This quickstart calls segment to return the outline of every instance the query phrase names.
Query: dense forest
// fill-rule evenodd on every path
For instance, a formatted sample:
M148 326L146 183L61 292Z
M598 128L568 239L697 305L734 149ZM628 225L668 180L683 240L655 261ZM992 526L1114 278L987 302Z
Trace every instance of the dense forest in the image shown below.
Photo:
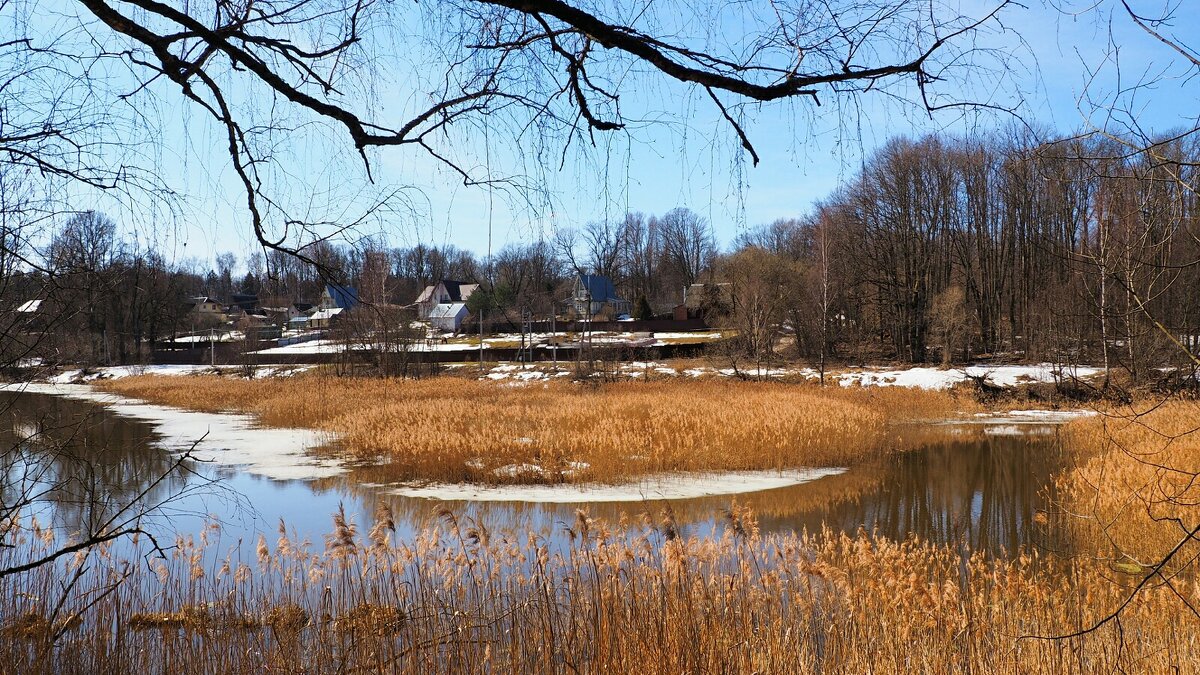
M1166 139L1148 152L1129 153L1118 139L1082 136L1043 143L998 134L990 137L893 139L868 159L854 178L802 216L745 230L723 251L710 222L684 207L659 215L635 213L559 231L550 239L508 246L486 260L465 247L395 246L376 238L341 246L324 240L299 249L308 261L277 251L218 255L213 267L175 262L123 240L120 227L103 214L87 211L65 217L42 247L10 234L20 226L15 215L5 215L5 257L0 261L7 322L29 321L12 310L29 299L43 299L46 332L56 335L56 356L111 364L145 360L150 341L190 329L185 298L206 295L226 303L233 293L256 294L264 307L315 301L328 279L358 288L364 303L404 307L412 304L423 287L444 278L483 284L477 304L510 321L526 311L543 318L560 309L577 272L609 276L640 318L670 315L689 288L713 291L704 316L712 324L738 329L738 347L751 356L956 362L991 357L1119 365L1136 377L1150 369L1178 362L1200 331L1200 234L1196 195L1190 191L1198 148ZM16 340L9 351L29 348Z

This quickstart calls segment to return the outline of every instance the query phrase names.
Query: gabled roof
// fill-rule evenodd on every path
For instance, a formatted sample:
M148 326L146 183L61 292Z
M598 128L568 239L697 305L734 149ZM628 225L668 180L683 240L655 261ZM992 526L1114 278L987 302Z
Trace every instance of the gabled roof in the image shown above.
M592 302L606 302L612 300L621 300L616 294L615 287L610 279L605 276L593 274L581 274L578 278L578 283L587 289Z
M39 310L43 300L39 299L34 299L23 303L15 310L19 313L35 313Z
M429 319L442 318L454 318L467 311L466 303L445 303L437 305L430 311Z
M340 308L326 309L322 309L311 315L310 320L317 321L331 319L341 313L344 309L339 307Z
M445 290L451 302L462 302L466 300L474 290L478 289L478 284L472 284L465 282L443 279L439 283Z
M338 309L347 309L352 308L359 303L357 289L332 283L326 285L326 291Z
M436 286L430 285L424 288L416 299L415 303L421 303L429 301L432 296Z

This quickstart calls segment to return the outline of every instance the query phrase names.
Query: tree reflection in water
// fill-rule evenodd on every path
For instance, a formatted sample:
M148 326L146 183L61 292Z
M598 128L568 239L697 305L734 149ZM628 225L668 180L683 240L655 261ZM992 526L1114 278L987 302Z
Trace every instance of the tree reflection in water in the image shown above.
M178 514L176 504L181 496L194 493L208 482L195 477L187 461L181 464L178 457L152 444L156 437L147 425L118 417L101 406L51 396L31 394L4 394L0 402L0 463L0 497L6 506L27 502L19 514L25 518L35 517L43 527L70 538L98 532L118 513L121 521L145 514L148 524L163 522Z

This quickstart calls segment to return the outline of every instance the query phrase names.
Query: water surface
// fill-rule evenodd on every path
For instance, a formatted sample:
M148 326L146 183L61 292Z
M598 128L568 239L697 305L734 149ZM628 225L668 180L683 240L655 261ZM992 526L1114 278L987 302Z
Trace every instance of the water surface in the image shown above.
M41 394L0 394L0 448L7 449L4 494L7 503L31 475L39 484L67 486L44 494L33 511L40 520L64 531L87 529L109 517L123 505L135 500L156 507L147 525L172 541L176 533L197 533L210 520L222 524L212 535L214 554L252 546L260 534L273 538L281 522L318 545L331 528L331 514L341 508L366 531L381 500L392 508L401 540L428 524L448 507L457 517L482 519L493 532L524 539L530 530L547 537L562 536L563 528L575 521L576 505L499 502L445 502L391 496L371 483L369 471L313 480L271 480L227 466L188 461L179 466L176 455L154 444L158 436L149 424L116 415L100 404ZM1034 516L1045 508L1050 477L1064 465L1054 427L1027 427L1024 434L993 434L981 425L902 428L897 431L896 445L917 449L891 455L806 484L740 495L736 502L753 508L764 532L816 531L824 527L852 533L862 528L898 540L914 534L930 541L956 544L1001 555L1029 547L1056 548L1057 542L1048 541ZM730 496L656 502L585 505L588 513L615 523L622 518L672 518L684 533L703 534L721 529Z

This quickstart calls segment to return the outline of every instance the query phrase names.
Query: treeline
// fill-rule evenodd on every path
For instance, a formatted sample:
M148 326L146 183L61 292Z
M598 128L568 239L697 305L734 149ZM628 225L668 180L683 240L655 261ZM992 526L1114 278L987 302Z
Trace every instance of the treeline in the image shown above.
M19 222L10 224L9 232L23 235L10 237L0 288L4 302L0 317L0 363L11 364L34 358L59 361L116 364L145 362L151 341L174 330L185 322L187 309L182 299L204 288L204 277L170 264L156 251L141 250L119 236L116 223L103 214L88 211L69 216L52 236L44 251L33 251Z
M778 222L745 235L728 265L755 248L768 258L753 263L787 269L773 273L798 280L771 323L791 322L801 355L871 353L918 363L933 357L958 360L1005 353L1021 358L1095 362L1125 368L1137 378L1149 368L1187 360L1180 346L1194 347L1200 323L1200 224L1197 220L1196 146L1165 140L1147 153L1129 153L1118 140L1090 137L1040 144L992 138L948 141L933 136L917 141L893 140L867 162L857 177L802 220Z
M226 303L234 293L256 294L264 307L317 301L327 279L356 287L364 303L410 307L424 287L444 278L483 285L472 309L486 309L494 322L516 326L525 311L542 318L562 311L577 273L597 273L611 278L638 318L671 315L691 286L691 307L713 323L737 328L737 349L755 358L930 360L963 361L992 356L1016 360L1084 361L1124 367L1136 377L1149 369L1178 362L1200 333L1200 230L1195 192L1198 148L1167 140L1145 153L1128 153L1118 140L1084 136L1045 143L996 136L992 138L892 140L865 163L856 177L801 218L782 220L743 232L728 250L720 251L709 222L685 207L659 215L633 214L559 231L554 238L506 247L487 260L456 246L392 247L377 239L345 247L322 241L300 249L303 258L280 252L218 255L213 268L175 264L120 239L113 221L90 211L67 218L43 251L15 257L5 244L3 292L12 302L40 296L50 308L55 357L114 363L141 361L151 340L190 329L185 298L204 295Z
M369 240L355 247L343 247L324 242L301 250L304 256L315 262L314 266L281 252L271 252L266 261L270 274L261 286L264 297L304 297L324 276L341 279L358 288L365 302L405 305L412 303L424 287L443 279L482 284L491 309L518 317L525 309L542 318L562 309L576 274L599 274L610 278L639 315L668 314L682 300L683 288L700 280L703 274L711 272L719 251L710 223L688 208L676 208L660 216L632 212L615 221L595 221L577 228L563 228L554 237L535 242L509 245L486 260L455 246L433 247L421 244L410 247L390 248L383 242Z

